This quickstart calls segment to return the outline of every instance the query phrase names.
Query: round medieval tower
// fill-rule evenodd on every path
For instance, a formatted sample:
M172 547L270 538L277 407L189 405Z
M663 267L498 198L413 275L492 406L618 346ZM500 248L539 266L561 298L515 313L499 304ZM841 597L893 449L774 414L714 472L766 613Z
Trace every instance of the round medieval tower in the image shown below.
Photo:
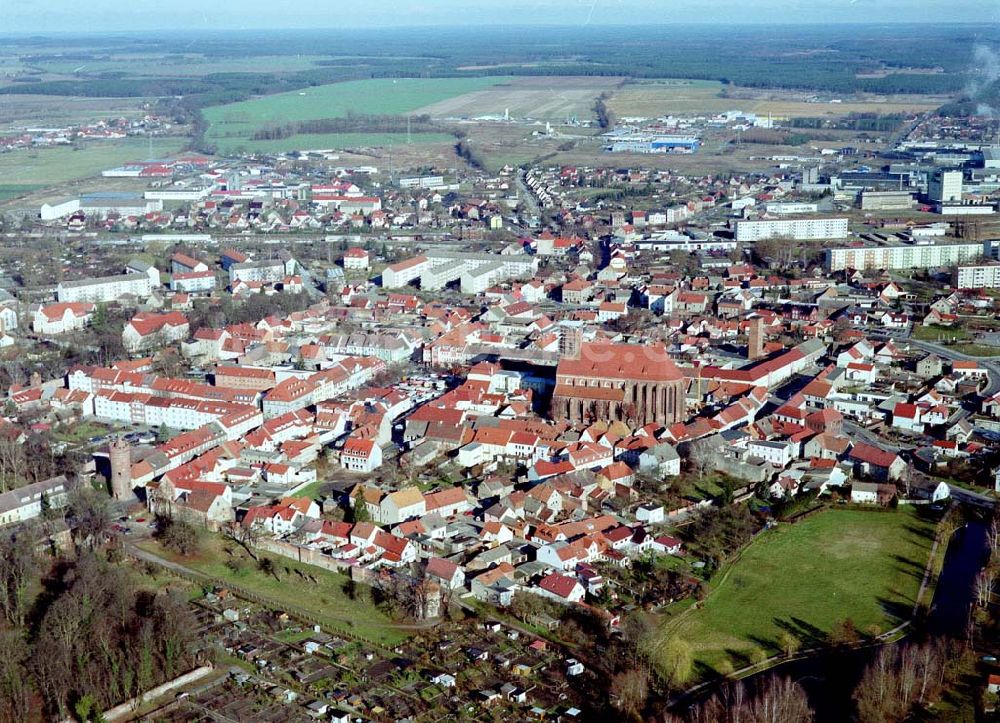
M109 450L111 473L110 485L113 498L117 500L124 500L133 497L133 488L131 474L131 445L121 437L117 437L110 443Z

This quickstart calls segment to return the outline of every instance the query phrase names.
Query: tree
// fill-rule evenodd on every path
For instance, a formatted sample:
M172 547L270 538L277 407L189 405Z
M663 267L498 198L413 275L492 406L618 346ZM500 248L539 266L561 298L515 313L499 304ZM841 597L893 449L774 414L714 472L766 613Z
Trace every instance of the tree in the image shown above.
M671 637L651 646L651 656L655 664L656 668L668 685L679 688L689 680L693 671L693 651L691 645L686 641L676 637Z
M252 559L257 560L257 556L252 548L257 544L259 537L258 531L256 525L244 525L234 521L230 523L223 528L223 534L226 538L235 542L243 548Z
M864 723L901 721L910 718L916 708L931 704L939 693L944 679L945 656L943 647L934 640L920 645L907 645L900 647L883 647L874 660L866 669L854 692L854 699L857 709L858 719Z
M803 688L788 678L771 675L750 690L742 681L726 687L706 701L689 709L683 720L687 723L808 723L813 720L814 714L808 703L808 698ZM668 714L665 718L665 723L681 723L681 719Z
M852 619L846 618L835 623L832 628L829 634L829 640L833 645L841 647L849 647L855 645L860 641L861 637Z
M353 506L348 506L348 514L344 517L348 517L347 521L355 523L366 522L371 522L371 516L366 504L363 499L358 499Z
M106 493L94 489L85 485L79 485L71 492L67 509L67 518L78 541L88 548L93 549L110 528L112 521L109 503L110 499Z
M17 533L0 539L0 604L9 623L19 627L23 625L28 606L27 591L36 572L37 558L35 550L35 538L36 528L30 525L20 527Z
M0 632L0 649L3 653L0 657L0 720L9 721L29 720L32 703L32 692L25 671L28 647L21 630L7 630Z
M192 524L184 520L173 518L159 517L157 528L157 536L164 547L173 551L182 556L189 556L196 553L200 546L200 533Z
M613 704L620 710L631 715L638 715L644 706L648 697L649 690L648 681L648 672L643 668L633 668L616 674L612 679L610 691Z
M785 656L791 658L797 653L801 646L801 642L798 637L789 632L785 631L779 637L779 644Z
M280 579L277 573L277 567L272 558L263 555L257 560L259 570L265 575L273 576L275 580L280 581Z

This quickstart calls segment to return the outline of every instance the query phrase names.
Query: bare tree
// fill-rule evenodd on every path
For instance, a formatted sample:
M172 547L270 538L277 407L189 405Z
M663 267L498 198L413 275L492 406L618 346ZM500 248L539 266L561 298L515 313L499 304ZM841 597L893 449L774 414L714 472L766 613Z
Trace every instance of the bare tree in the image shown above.
M626 670L615 675L612 680L610 690L612 702L619 710L634 715L639 714L645 705L649 692L649 677L646 669L640 667Z
M804 689L789 678L771 675L750 692L742 681L726 687L703 703L693 707L683 719L667 714L664 718L665 723L680 723L682 719L688 723L808 723L815 718Z

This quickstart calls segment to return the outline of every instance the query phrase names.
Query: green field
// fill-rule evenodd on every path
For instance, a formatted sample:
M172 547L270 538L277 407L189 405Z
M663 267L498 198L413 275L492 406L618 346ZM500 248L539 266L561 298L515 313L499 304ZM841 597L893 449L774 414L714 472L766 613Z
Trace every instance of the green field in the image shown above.
M779 637L787 630L805 647L822 642L835 623L849 618L861 632L871 631L875 625L883 633L908 618L914 605L933 540L934 524L921 518L915 508L903 508L895 512L883 512L834 509L818 513L794 525L783 525L762 535L747 549L740 560L713 579L710 593L701 606L682 613L664 624L663 636L680 638L692 646L701 676L728 664L737 669L748 662L754 649L764 649L769 655L779 652Z
M78 150L68 147L16 150L0 155L0 173L5 189L14 186L50 185L96 175L102 171L130 161L144 160L150 157L150 145L148 140L136 138L94 141L87 142ZM164 157L174 154L183 148L186 139L177 137L155 138L152 145L153 157Z
M0 201L7 200L25 194L29 193L41 187L39 184L0 184Z
M455 143L455 137L444 133L412 133L408 139L406 133L335 133L331 134L297 134L284 139L261 141L227 139L217 142L223 152L245 152L274 153L294 151L398 146L408 144Z
M433 103L505 82L505 77L485 78L426 78L373 79L324 85L291 92L261 97L236 103L206 108L203 112L209 124L206 138L217 145L221 151L230 151L240 147L255 149L260 145L263 151L268 141L249 141L250 136L257 130L272 125L297 121L344 117L350 112L375 115L402 115ZM328 144L319 142L324 136L302 136L305 148L321 148ZM356 134L334 134L349 136Z
M964 329L960 327L949 327L933 325L927 326L915 325L911 332L911 337L918 340L925 341L936 342L956 340L964 340L969 338L968 332Z
M171 560L223 582L235 585L268 599L279 609L291 611L298 610L317 619L332 632L342 630L383 645L395 645L406 637L405 632L393 625L392 621L371 603L366 586L360 585L357 600L352 600L344 591L346 576L270 554L279 578L260 572L255 565L235 543L224 543L220 537L205 533L199 554L188 558L179 557L152 541L141 542L138 546L164 558ZM235 556L242 560L242 568L235 572L225 565L231 556L224 550L229 545ZM304 579L295 571L300 571L315 578L316 584Z

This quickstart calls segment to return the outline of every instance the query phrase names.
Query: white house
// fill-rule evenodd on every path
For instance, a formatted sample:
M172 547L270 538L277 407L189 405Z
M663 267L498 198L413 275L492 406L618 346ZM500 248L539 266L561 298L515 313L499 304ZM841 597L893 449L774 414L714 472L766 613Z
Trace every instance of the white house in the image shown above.
M755 440L748 443L748 453L778 467L784 468L790 463L793 457L792 450L793 444L779 441Z
M32 324L33 332L49 335L63 333L84 328L92 319L95 309L95 304L87 302L62 302L42 306L34 312Z
M345 441L340 457L342 466L349 471L366 473L371 472L380 466L382 462L382 449L372 440L352 437Z
M369 255L368 251L360 247L351 247L345 253L343 259L343 266L345 270L363 271L368 269L370 264Z

